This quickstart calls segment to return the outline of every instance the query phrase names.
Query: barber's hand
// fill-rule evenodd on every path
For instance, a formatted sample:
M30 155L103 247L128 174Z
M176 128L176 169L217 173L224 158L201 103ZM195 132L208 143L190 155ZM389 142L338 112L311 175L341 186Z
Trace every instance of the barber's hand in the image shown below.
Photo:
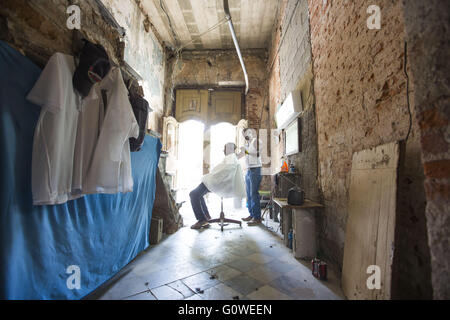
M249 154L247 150L246 151L245 147L241 147L240 151L242 152L240 153L243 153L247 155Z

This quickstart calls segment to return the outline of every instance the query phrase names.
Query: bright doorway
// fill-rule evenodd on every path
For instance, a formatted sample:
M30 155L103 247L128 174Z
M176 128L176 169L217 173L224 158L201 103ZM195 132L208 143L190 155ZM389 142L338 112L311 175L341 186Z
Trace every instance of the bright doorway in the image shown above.
M204 128L204 124L195 120L189 120L179 124L179 128L177 169L177 202L181 202L185 201L189 204L189 193L200 184L203 173L203 148Z

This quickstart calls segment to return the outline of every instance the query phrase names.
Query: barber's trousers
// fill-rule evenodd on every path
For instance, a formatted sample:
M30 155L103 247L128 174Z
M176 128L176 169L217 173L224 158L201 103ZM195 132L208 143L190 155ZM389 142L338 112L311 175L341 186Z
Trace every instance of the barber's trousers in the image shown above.
M259 190L262 178L261 173L261 166L256 168L249 168L245 178L246 182L247 204L248 210L252 218L257 219L261 219L260 197Z
M204 221L208 220L209 214L204 197L206 194L210 192L202 182L197 188L190 192L189 197L190 195L191 204L195 215L198 221Z

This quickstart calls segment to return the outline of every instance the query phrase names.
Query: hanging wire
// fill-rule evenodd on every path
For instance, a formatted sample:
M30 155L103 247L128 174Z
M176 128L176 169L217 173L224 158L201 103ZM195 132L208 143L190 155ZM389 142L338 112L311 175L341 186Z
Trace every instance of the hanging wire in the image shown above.
M228 21L226 18L224 18L204 32L197 36L196 37L200 38L204 35L214 30L220 26ZM178 52L185 48L185 47L189 45L196 40L194 39L192 39L192 40L181 46L176 50Z
M193 42L196 39L192 39L192 40L180 46L176 49L174 53L176 58L174 63L173 65L171 79L171 86L170 93L171 101L175 101L174 94L174 89L175 85L174 81L175 75L175 70L181 58L182 61L181 52L182 50ZM226 18L224 18L218 22L204 32L202 33L198 36L199 38L208 33L214 30L220 26L228 21ZM174 33L174 30L171 31ZM170 22L169 25L171 25Z
M162 2L162 0L160 0L160 6L163 11L165 14L168 20L169 26L171 30L171 32L175 42L175 46L178 46L179 42L178 38L173 27L172 22L169 15L166 10Z
M410 103L409 90L409 76L407 70L408 56L407 47L407 43L405 40L404 53L405 57L404 66L404 71L406 78L406 88L407 98L407 102L409 117L409 126L407 135L405 141L407 141L409 137L412 127L412 116Z

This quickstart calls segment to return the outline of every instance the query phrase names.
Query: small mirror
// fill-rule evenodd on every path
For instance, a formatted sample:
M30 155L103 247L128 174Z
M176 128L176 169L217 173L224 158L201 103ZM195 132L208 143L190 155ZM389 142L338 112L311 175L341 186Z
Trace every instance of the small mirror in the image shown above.
M292 155L300 152L301 150L301 141L300 137L301 129L301 125L300 118L296 118L292 123L288 125L285 131L285 152L286 156Z

